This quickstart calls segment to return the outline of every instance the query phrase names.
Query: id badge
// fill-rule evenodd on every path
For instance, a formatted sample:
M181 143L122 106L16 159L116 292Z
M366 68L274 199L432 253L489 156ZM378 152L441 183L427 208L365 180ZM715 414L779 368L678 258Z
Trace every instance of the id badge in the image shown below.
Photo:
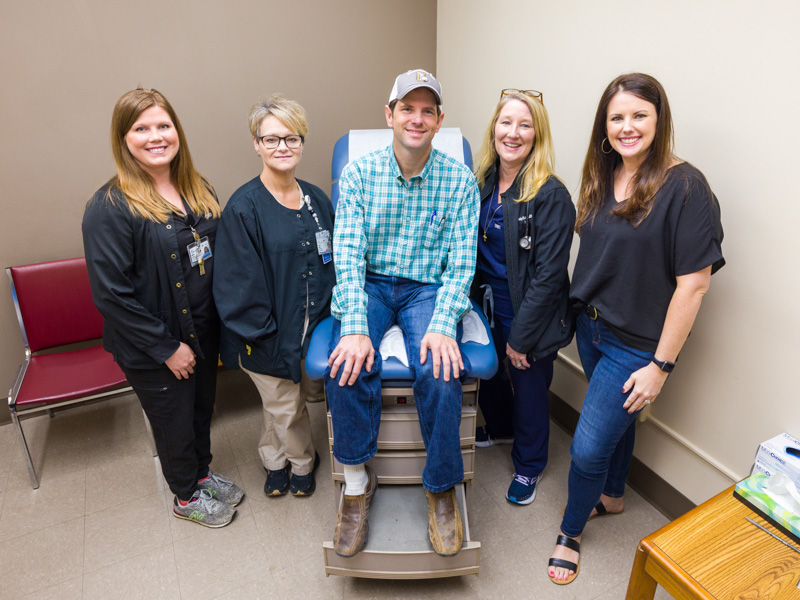
M188 245L187 244L187 249L191 264L192 267L197 266L201 260L205 261L213 256L210 248L210 244L207 236L204 237Z
M321 255L332 254L331 240L331 236L329 230L323 230L325 231L320 231L315 234L318 254Z

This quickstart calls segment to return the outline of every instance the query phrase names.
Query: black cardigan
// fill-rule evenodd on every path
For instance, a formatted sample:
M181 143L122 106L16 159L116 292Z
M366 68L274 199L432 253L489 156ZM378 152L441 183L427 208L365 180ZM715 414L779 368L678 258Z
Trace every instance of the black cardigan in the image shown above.
M576 213L569 194L564 185L552 175L528 203L513 201L519 194L516 180L501 197L503 215L506 264L514 316L507 343L515 350L534 360L544 357L569 344L574 332L574 316L569 308L569 284L568 265ZM492 170L488 175L481 192L481 202L490 202L495 183L496 171ZM519 240L526 235L526 223L529 219L531 223L527 231L531 238L531 247L528 251L520 247ZM481 285L480 273L476 273L476 285Z
M193 321L180 257L185 248L180 249L172 216L165 224L134 216L130 211L126 200L118 188L111 188L114 204L106 197L111 184L105 184L88 202L82 224L84 247L93 301L104 318L103 331L103 345L121 366L140 369L159 368L177 350L181 341L187 343L198 356L203 356Z
M301 360L307 349L311 332L322 319L330 314L330 303L335 277L333 261L323 264L323 259L317 252L315 234L320 229L304 204L298 211L279 205L257 176L235 192L224 209L217 236L214 296L223 325L221 356L226 367L237 368L239 359L246 369L258 373L293 380L296 384L301 378ZM333 207L326 194L314 185L298 180L303 193L308 196L322 228L333 234ZM301 341L308 293L309 328L302 348Z

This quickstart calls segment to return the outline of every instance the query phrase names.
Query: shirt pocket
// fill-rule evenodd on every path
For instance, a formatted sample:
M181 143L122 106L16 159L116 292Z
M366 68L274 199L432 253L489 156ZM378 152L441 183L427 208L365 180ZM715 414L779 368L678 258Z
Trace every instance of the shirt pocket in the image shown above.
M423 237L423 246L425 249L432 250L442 247L444 243L444 234L446 227L446 217L442 216L441 218L434 218L430 220L434 221L426 223L424 236Z

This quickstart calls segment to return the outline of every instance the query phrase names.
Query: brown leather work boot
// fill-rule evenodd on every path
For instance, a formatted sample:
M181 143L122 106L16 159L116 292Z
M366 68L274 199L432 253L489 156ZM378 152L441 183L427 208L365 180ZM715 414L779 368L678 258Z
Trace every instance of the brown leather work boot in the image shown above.
M368 481L365 494L354 496L344 495L342 504L338 513L334 539L334 550L340 557L352 557L362 550L366 543L368 531L368 513L371 501L377 486L377 477L370 467L366 466Z
M463 541L463 528L459 510L457 505L455 487L444 492L433 493L426 490L429 514L429 537L435 552L441 556L454 556L460 551Z

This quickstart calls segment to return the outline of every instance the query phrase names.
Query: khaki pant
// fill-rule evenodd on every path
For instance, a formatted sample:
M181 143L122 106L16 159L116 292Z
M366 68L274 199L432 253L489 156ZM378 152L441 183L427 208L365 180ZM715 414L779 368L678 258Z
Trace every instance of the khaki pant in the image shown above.
M283 379L255 373L241 367L254 382L262 399L263 411L263 423L262 434L259 444L259 453L264 467L269 470L280 470L290 463L294 475L306 475L312 471L315 452L306 400L317 400L322 393L322 381L310 381L303 367L301 383L296 384L290 379Z

